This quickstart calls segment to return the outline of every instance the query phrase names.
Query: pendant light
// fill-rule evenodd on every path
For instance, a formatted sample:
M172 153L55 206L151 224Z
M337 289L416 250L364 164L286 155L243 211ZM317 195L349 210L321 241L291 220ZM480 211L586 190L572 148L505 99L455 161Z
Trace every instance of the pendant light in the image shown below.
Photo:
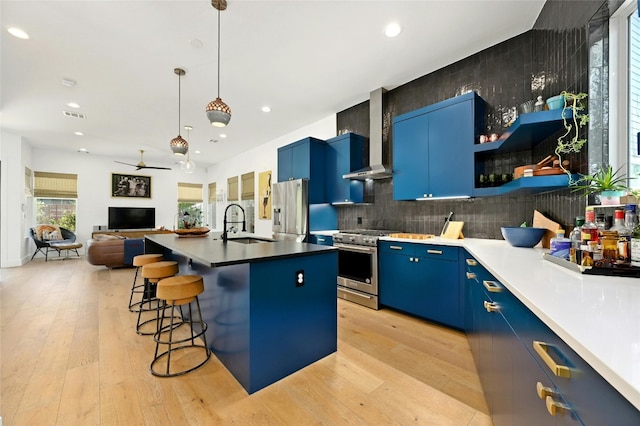
M184 69L179 68L175 68L174 73L178 75L178 135L176 138L172 139L169 145L172 151L176 155L185 155L188 151L189 145L187 141L180 136L180 110L181 88L181 78L185 73Z
M181 161L181 166L180 166L182 171L187 174L190 174L194 172L196 168L196 164L192 161L190 159L190 150L188 150L186 156L187 154L187 160L185 161ZM189 139L190 132L193 128L187 125L183 127L187 130L187 139Z
M217 83L218 94L216 99L207 105L206 110L207 117L213 126L218 127L225 127L229 122L231 118L231 111L228 105L221 100L220 95L220 10L226 10L227 4L226 0L211 0L211 4L218 12L218 40L217 51L218 61L217 66L218 68Z

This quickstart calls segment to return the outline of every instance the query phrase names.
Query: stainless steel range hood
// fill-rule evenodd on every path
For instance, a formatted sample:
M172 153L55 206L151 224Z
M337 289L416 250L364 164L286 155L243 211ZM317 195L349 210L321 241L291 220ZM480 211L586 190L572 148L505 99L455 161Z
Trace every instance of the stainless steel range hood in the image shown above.
M369 166L365 168L341 176L346 179L358 180L381 179L387 179L392 177L392 169L383 164L383 143L382 139L383 127L383 95L386 91L383 87L370 92L370 126L369 149Z

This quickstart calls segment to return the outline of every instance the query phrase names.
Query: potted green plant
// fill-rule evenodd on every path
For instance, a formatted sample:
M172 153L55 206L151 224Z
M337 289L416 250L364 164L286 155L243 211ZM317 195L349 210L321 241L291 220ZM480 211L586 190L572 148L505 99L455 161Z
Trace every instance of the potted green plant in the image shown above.
M573 186L573 191L584 191L585 196L593 195L600 196L600 202L603 204L620 204L620 197L626 194L628 190L626 183L627 179L624 174L620 174L622 167L614 171L611 165L601 165L593 174L581 175L577 182Z
M569 184L573 185L577 183L573 178L571 172L564 167L562 156L564 154L579 153L588 140L585 138L581 138L580 131L589 121L589 116L586 110L586 98L589 96L585 93L573 93L564 91L560 94L564 96L564 102L562 112L563 123L565 131L557 140L555 151L559 161L559 166L569 177Z

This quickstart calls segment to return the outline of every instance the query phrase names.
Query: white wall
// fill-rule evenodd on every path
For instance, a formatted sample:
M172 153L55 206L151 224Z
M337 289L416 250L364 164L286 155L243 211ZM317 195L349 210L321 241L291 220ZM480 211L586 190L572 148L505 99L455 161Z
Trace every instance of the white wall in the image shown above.
M260 209L262 205L260 201L260 192L258 186L258 175L265 171L272 171L272 183L277 182L277 148L292 143L307 137L313 137L324 140L336 136L336 114L330 116L248 151L222 163L209 168L207 172L207 182L204 186L208 187L208 183L215 182L218 190L224 189L225 201L227 194L227 178L255 171L255 197L256 201L255 216L255 233L261 236L270 237L272 232L272 221L259 218ZM216 223L215 228L222 231L222 226L224 210L228 202L217 203Z
M272 183L277 181L277 148L310 136L326 140L336 135L336 115L332 115L260 146L206 170L199 168L192 175L185 174L177 167L170 171L149 169L137 171L132 167L115 163L112 159L81 153L58 152L54 150L33 148L16 135L2 133L0 140L0 158L1 164L0 193L0 267L20 266L30 259L35 247L28 235L28 228L34 225L33 210L28 207L33 201L24 194L24 167L28 167L33 171L40 171L78 174L78 193L76 230L77 240L84 244L91 236L95 225L107 225L108 206L156 207L156 225L172 229L175 222L177 210L177 182L202 183L204 200L208 200L208 183L216 181L218 188L224 189L226 194L227 178L253 171L256 173L256 200L259 198L258 174L269 169L273 172ZM125 198L111 198L111 173L133 174L151 176L151 199ZM255 217L255 233L264 236L271 236L271 221ZM218 203L216 228L221 230L225 203ZM260 204L256 201L256 214L260 211Z

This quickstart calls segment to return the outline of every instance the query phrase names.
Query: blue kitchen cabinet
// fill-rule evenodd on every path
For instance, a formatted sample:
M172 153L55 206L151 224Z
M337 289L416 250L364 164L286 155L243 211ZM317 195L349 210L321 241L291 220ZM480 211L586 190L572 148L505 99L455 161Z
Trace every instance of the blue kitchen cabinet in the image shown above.
M380 303L385 306L457 328L463 328L463 317L460 306L458 263L458 248L424 244L402 243L384 241L380 243L379 258L379 283Z
M480 131L483 114L483 101L473 92L466 94L408 113L397 116L393 122L393 166L394 176L393 199L398 200L408 200L443 197L465 197L473 195L473 156L472 149L476 135Z
M325 184L325 168L326 142L312 137L308 137L301 140L282 147L278 149L278 182L304 178L309 179L309 204L326 203Z
M466 254L466 270L465 277L467 299L465 304L466 328L475 362L495 425L508 424L559 425L598 425L603 424L640 425L640 412L508 290L471 256ZM557 410L555 416L550 415L553 410Z
M310 236L310 243L321 245L333 246L333 239L332 235L331 235L314 234Z
M365 139L364 137L353 133L347 133L327 140L326 162L327 196L328 203L363 203L364 181L344 179L343 175L363 168L363 154Z

